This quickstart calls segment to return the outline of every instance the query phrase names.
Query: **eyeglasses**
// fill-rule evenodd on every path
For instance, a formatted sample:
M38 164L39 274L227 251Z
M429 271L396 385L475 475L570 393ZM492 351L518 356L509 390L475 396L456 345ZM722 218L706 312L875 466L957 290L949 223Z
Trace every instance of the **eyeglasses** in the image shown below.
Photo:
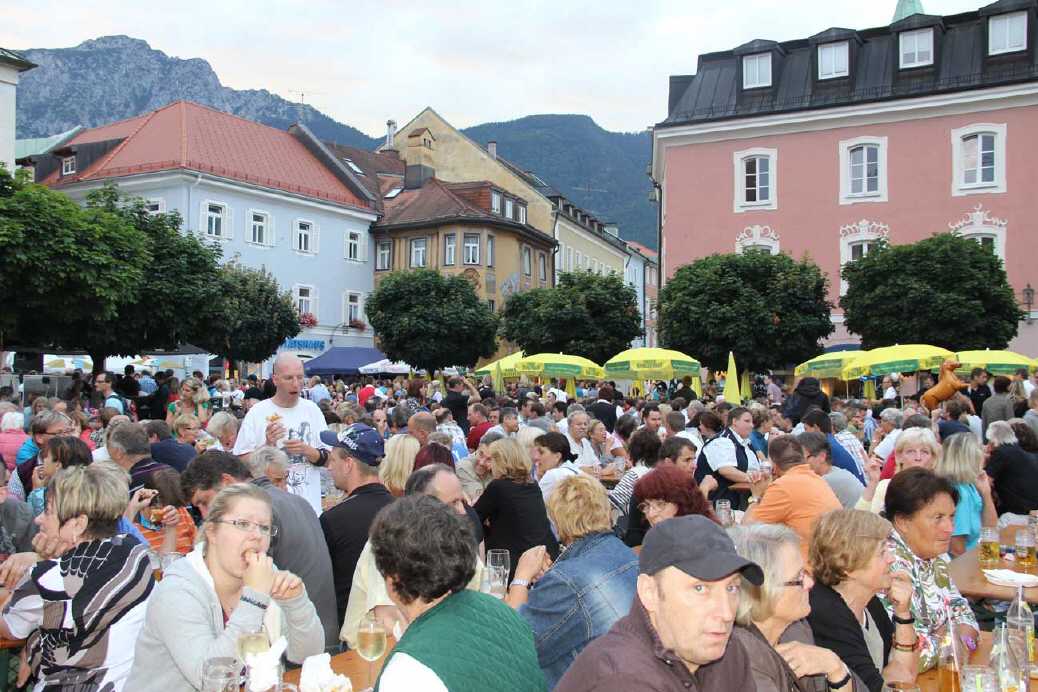
M231 525L241 531L251 533L257 533L264 537L272 537L277 535L277 526L265 525L242 519L234 519L232 520L222 520L212 522L214 523L221 523Z
M646 515L652 512L660 511L665 508L668 502L664 500L646 500L638 504L639 511Z
M805 584L808 575L805 570L801 570L798 575L797 579L784 582L782 586L803 588Z

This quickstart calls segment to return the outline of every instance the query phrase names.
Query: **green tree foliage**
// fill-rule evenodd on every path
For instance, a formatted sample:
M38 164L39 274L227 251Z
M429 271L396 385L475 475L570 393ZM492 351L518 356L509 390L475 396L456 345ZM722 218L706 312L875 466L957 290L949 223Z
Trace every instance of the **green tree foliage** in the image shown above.
M197 345L232 361L260 362L273 355L284 341L297 335L300 331L298 314L289 292L282 291L274 277L264 270L250 268L231 262L220 267L216 281L221 298L213 302L204 315L206 328L194 341Z
M115 325L120 306L136 299L140 285L152 260L150 244L147 235L124 215L103 206L83 208L62 193L28 182L24 174L15 179L0 169L0 278L0 299L5 307L0 317L0 351L8 344L73 348L80 347L82 318Z
M518 345L528 354L548 352L582 356L600 364L629 347L632 340L644 334L635 290L624 283L623 278L617 274L601 275L586 271L559 274L559 283L556 287L535 289L515 294L508 299L504 308L502 334L506 339Z
M472 284L462 276L444 276L432 270L419 270L407 272L394 272L384 277L369 298L366 305L367 317L375 332L380 349L391 359L402 361L429 372L453 365L472 366L481 358L491 356L496 349L497 316L480 300Z
M797 261L784 254L772 255L763 251L748 251L741 254L715 254L679 268L660 293L660 341L663 346L687 353L713 369L725 369L729 351L734 352L738 367L758 371L787 366L811 358L820 352L819 341L834 331L830 317L831 303L827 300L828 280L819 267L807 258Z
M955 350L991 348L1002 350L1017 333L1019 321L1024 317L1018 306L1000 259L975 241L948 233L941 233L912 244L892 245L881 243L872 247L867 255L844 266L843 277L849 287L840 302L845 314L847 329L861 336L864 348L904 343L927 343Z

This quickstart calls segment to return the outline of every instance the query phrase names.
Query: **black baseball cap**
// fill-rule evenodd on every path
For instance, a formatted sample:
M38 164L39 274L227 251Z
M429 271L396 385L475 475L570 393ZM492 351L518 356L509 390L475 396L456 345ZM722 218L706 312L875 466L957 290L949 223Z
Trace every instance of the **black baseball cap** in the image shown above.
M763 584L764 576L760 566L740 556L737 552L732 540L721 526L707 517L700 515L686 515L666 520L649 530L645 537L639 559L641 573L653 575L667 567L673 566L691 576L704 581L719 581L738 571L753 584L759 586Z

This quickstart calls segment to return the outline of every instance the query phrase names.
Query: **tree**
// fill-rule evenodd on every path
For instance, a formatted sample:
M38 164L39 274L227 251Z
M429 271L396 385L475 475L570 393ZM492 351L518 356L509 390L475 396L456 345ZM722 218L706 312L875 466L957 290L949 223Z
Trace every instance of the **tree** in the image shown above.
M1019 321L1025 317L1018 306L1001 261L993 252L974 241L947 232L911 244L891 245L880 243L871 247L867 255L844 266L843 275L848 287L840 301L848 330L861 335L864 348L906 343L926 343L944 347L953 351L986 348L1003 349L1017 333Z
M204 316L206 330L195 338L195 344L231 361L261 362L274 354L283 342L299 333L299 315L288 291L282 291L274 277L263 269L250 269L232 261L219 268L217 283L220 298L211 303Z
M833 306L827 299L828 281L821 269L807 258L797 261L784 254L772 255L764 251L747 251L741 254L715 254L679 268L660 292L660 339L663 346L687 353L713 369L725 369L729 351L734 352L738 367L758 372L801 362L820 353L819 341L834 331L829 312Z
M631 341L644 333L635 290L624 283L623 278L618 274L600 275L585 270L560 274L557 287L536 289L512 295L506 303L503 313L502 335L529 354L548 352L582 356L601 364L630 346Z
M473 285L462 276L445 276L431 270L424 269L410 272L393 272L383 278L367 301L366 314L376 334L380 348L391 360L402 361L429 372L453 365L472 366L481 358L491 356L496 349L497 316L479 298Z
M135 300L146 268L153 261L147 236L123 215L103 207L83 208L63 194L29 182L24 174L14 179L0 169L0 298L5 308L0 317L0 351L9 343L50 347L77 347L84 318L104 323L117 319L120 305Z

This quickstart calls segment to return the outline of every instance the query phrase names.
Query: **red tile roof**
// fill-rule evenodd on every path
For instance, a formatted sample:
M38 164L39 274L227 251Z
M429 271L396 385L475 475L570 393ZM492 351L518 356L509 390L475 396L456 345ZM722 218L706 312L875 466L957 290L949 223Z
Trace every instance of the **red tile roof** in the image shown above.
M497 222L503 219L470 203L450 190L448 185L437 179L431 178L421 188L404 190L394 197L384 201L385 215L378 225L382 226L426 222L433 222L439 220L467 218Z
M292 134L188 101L177 101L150 113L85 131L71 140L66 146L117 139L124 140L77 175L60 177L56 172L42 182L55 185L172 169L187 169L346 205L368 208L368 204L360 198Z
M658 254L656 251L649 248L640 243L633 241L624 241L631 247L647 257L654 260L657 258Z

